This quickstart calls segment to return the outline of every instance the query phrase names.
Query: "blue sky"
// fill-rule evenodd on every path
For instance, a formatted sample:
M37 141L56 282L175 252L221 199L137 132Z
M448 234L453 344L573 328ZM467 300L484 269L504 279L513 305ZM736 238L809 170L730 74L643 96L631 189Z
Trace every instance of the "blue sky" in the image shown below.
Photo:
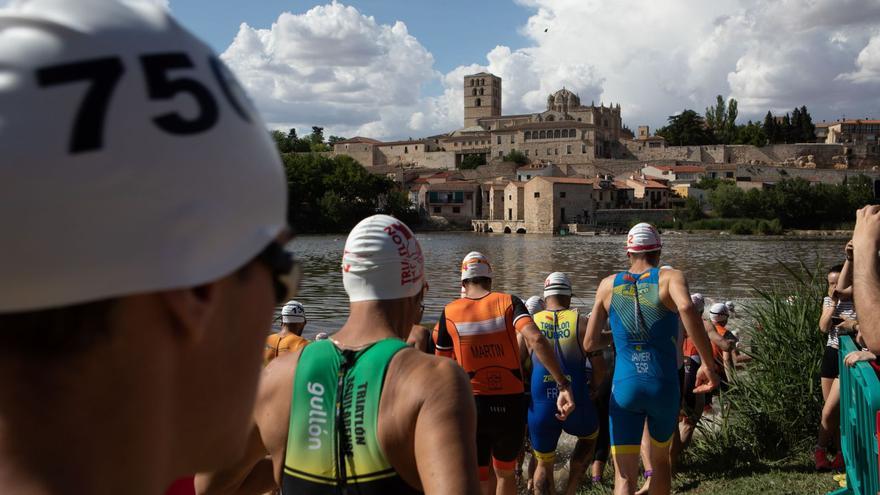
M516 49L526 46L528 42L519 32L533 11L519 4L502 0L491 0L481 3L478 9L471 7L475 2L463 0L415 0L403 2L387 0L344 1L382 24L392 24L399 19L405 22L411 34L430 50L434 57L436 70L446 73L459 66L483 61L486 54L497 45L504 45ZM254 27L268 27L284 11L302 14L317 3L288 0L229 1L217 0L172 0L171 4L174 15L220 53L227 48L243 21ZM455 40L467 40L460 43Z
M357 0L322 3L287 0L152 0L169 4L172 13L219 52L256 102L270 128L309 130L313 124L323 126L327 134L393 139L426 136L462 127L462 76L486 70L503 78L503 114L544 111L547 95L564 86L580 94L583 103L620 104L624 123L632 128L646 123L655 129L686 107L703 113L718 95L739 100L739 122L762 119L769 109L779 115L806 104L816 121L858 116L880 117L880 0L626 0L489 0L479 3L460 0Z

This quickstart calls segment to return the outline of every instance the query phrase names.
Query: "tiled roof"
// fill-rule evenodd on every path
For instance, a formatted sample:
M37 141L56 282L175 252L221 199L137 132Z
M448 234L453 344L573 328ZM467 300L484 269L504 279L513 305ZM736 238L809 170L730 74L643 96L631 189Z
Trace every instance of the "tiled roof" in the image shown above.
M382 142L374 139L359 136L355 136L355 137L340 141L338 141L334 144L356 144L360 143L369 144L383 144Z

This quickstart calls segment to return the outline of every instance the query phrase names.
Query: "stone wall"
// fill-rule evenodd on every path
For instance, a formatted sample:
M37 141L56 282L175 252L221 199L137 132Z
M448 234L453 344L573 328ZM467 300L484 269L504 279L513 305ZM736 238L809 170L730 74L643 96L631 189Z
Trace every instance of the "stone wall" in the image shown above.
M611 226L621 226L628 227L639 222L648 222L654 224L666 221L671 221L673 216L673 210L669 209L652 210L648 209L603 209L601 210L595 210L594 215L598 227Z

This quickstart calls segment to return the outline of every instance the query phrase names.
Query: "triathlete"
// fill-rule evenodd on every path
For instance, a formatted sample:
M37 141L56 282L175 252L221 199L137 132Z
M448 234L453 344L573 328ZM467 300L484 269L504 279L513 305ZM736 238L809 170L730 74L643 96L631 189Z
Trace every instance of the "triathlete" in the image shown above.
M726 346L717 344L713 341L713 353L716 363L720 364L722 384L726 384L728 379L735 373L736 355L736 349L738 345L738 339L732 332L727 329L727 324L729 320L729 311L728 306L723 303L716 303L711 306L709 311L710 321L715 331L723 340L727 342Z
M447 304L439 320L437 347L439 355L453 356L470 376L477 409L477 455L484 494L488 491L490 458L498 479L497 494L516 494L514 470L515 461L523 443L526 412L524 385L516 333L522 334L528 347L542 360L560 391L556 400L559 420L564 420L574 408L570 381L563 373L550 343L537 328L521 300L511 295L492 291L492 269L487 258L481 253L471 252L462 261L461 280L467 296Z
M532 362L523 336L517 333L517 342L519 347L521 360L521 365L523 372L524 383L529 384L531 380ZM524 436L524 443L516 462L515 473L518 480L522 478L522 465L526 451L531 451L531 446L529 440L528 430ZM545 301L539 296L535 295L527 299L525 304L529 314L533 316L537 313L545 309ZM534 473L537 465L536 460L534 456L530 456L525 481L528 493L532 491ZM529 386L525 386L524 389L526 403L530 408L531 402L531 391Z
M525 303L527 309L530 315L534 316L537 313L544 310L546 306L545 301L539 296L535 295L527 299Z
M305 311L302 304L294 300L289 300L282 308L281 312L282 324L279 332L271 334L267 339L264 354L264 364L267 365L272 360L282 354L297 351L309 343L307 339L303 338L302 334L307 322Z
M584 349L587 319L575 309L571 309L572 285L567 275L561 272L554 272L547 277L544 284L544 297L547 309L534 315L534 321L543 334L553 345L558 359L566 376L572 382L572 390L577 408L562 422L555 417L557 388L552 377L539 357L532 356L533 370L530 387L532 398L528 416L529 435L534 455L538 462L534 477L534 489L537 494L556 493L553 473L557 444L562 431L578 438L570 459L569 477L565 493L569 495L575 494L592 457L598 432L597 413L590 397L586 360L592 361L597 372L593 377L593 384L601 382L604 366L601 349L591 356Z
M610 433L616 473L615 494L633 494L637 487L640 442L646 418L652 441L651 457L653 472L650 493L669 493L671 488L669 445L676 428L679 400L679 386L676 366L678 319L680 315L687 332L704 359L698 374L696 392L704 392L716 387L719 381L712 368L711 345L698 315L694 310L685 276L676 269L658 270L661 241L655 227L642 222L629 230L626 246L631 269L605 278L599 285L587 335L591 350L601 348L601 326L609 315L617 354L610 410Z
M0 271L0 489L2 494L159 494L184 474L220 467L236 460L246 439L262 358L262 347L276 307L287 299L293 259L284 249L287 202L285 170L262 121L216 54L151 1L32 0L5 3L0 15L0 228L4 233Z
M348 235L342 260L342 280L350 301L349 319L332 339L313 342L298 352L279 357L264 370L255 411L256 424L245 452L237 464L213 475L199 475L196 483L200 493L264 493L280 485L284 494L405 494L410 493L475 494L479 491L474 443L475 412L467 376L453 362L420 352L403 343L417 319L426 289L422 249L407 225L387 215L375 215L360 222Z

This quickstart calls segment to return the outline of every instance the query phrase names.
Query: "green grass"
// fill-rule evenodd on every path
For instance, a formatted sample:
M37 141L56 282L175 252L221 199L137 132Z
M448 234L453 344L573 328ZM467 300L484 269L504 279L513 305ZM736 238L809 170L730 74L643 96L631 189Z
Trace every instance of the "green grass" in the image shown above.
M817 473L813 471L808 459L804 458L790 463L776 466L756 465L735 470L718 469L714 467L696 466L687 466L673 479L673 493L700 495L744 495L763 494L786 495L823 495L840 487L831 473ZM584 495L610 494L613 490L613 472L609 467L606 471L606 480L602 485L586 486L578 492ZM718 459L718 465L723 464L726 460Z

